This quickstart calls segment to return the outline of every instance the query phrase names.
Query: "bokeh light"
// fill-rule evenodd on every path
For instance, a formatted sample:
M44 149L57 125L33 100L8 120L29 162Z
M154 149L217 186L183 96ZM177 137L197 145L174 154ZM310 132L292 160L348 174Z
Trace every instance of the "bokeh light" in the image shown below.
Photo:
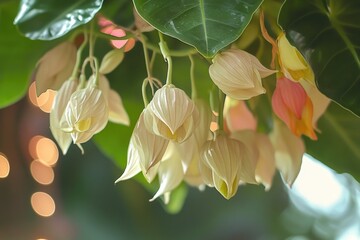
M44 217L48 217L53 215L55 211L55 203L53 199L49 194L42 192L35 192L31 197L31 205L34 211L39 215Z
M48 185L52 183L54 179L54 172L52 168L38 160L33 160L30 166L31 176L39 183L44 185Z
M56 93L57 92L49 89L47 91L43 93L37 98L37 102L39 107L43 112L50 113L52 106Z
M37 135L35 136L30 139L28 147L29 153L32 158L32 159L36 159L38 158L36 150L36 146L38 142L42 137L43 139L43 136Z
M35 82L32 82L29 88L28 95L30 101L33 105L38 107L43 111L47 113L50 113L51 109L56 93L56 91L49 89L38 97L37 98L36 91L36 87Z
M52 140L48 138L42 137L37 141L35 149L36 149L36 153L37 159L38 159L44 163L51 166L55 165L58 160L59 154L58 149L56 145Z
M4 154L0 152L0 178L6 178L9 174L10 170L10 166L9 162L7 158Z

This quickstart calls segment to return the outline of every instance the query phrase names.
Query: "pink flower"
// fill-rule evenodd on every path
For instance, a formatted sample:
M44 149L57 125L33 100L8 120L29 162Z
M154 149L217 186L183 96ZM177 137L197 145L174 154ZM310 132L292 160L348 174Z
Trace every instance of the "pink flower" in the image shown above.
M276 115L286 124L293 134L299 137L303 134L314 140L317 140L317 137L314 131L313 124L313 107L312 103L310 99L301 85L286 78L287 77L282 77L277 80L277 85L272 97L272 103L273 109Z

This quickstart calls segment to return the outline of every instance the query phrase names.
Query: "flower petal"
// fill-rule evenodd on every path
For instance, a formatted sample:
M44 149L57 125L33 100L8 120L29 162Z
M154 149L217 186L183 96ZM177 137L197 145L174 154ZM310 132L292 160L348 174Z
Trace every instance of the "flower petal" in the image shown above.
M285 182L291 187L293 183L296 179L300 171L302 160L303 155L305 152L305 147L303 142L300 138L295 136L282 124L276 123L273 131L270 135L270 138L275 150L275 155L276 165L280 172Z

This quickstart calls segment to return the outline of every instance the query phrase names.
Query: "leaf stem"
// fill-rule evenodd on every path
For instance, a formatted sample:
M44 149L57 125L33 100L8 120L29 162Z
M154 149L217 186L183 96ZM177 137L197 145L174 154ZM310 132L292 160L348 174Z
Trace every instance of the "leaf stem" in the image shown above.
M159 37L160 41L159 43L160 49L165 61L168 63L167 76L166 83L167 85L171 85L172 83L172 68L173 68L171 56L169 54L169 50L167 45L163 38L163 36L161 32L157 32L159 33Z
M218 114L218 128L219 126L218 130L220 131L223 131L224 128L223 117L224 104L226 95L222 92L220 88L218 89L219 95L218 94L219 99Z
M192 93L191 91L192 97L192 99L196 99L197 97L197 90L195 80L195 65L194 60L192 55L187 56L189 57L190 63L191 64L190 67L190 73L191 87Z
M72 79L76 79L77 77L78 72L80 67L81 59L82 52L84 48L88 42L88 36L86 32L86 31L83 32L84 38L84 39L82 43L79 48L78 48L76 57L76 61L71 77Z

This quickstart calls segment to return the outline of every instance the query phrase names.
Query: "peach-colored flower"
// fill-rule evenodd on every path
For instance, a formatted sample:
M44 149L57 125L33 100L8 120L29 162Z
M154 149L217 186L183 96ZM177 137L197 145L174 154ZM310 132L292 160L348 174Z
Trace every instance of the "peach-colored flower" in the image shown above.
M277 80L277 85L272 97L272 103L273 109L275 113L280 119L284 121L288 127L296 136L300 136L303 134L316 141L317 137L313 128L313 107L312 103L310 99L301 85L286 78L282 77Z
M228 133L242 130L249 129L255 130L257 126L257 121L253 114L252 113L248 108L246 105L245 101L237 100L233 99L229 97L226 97L224 107L225 128Z

